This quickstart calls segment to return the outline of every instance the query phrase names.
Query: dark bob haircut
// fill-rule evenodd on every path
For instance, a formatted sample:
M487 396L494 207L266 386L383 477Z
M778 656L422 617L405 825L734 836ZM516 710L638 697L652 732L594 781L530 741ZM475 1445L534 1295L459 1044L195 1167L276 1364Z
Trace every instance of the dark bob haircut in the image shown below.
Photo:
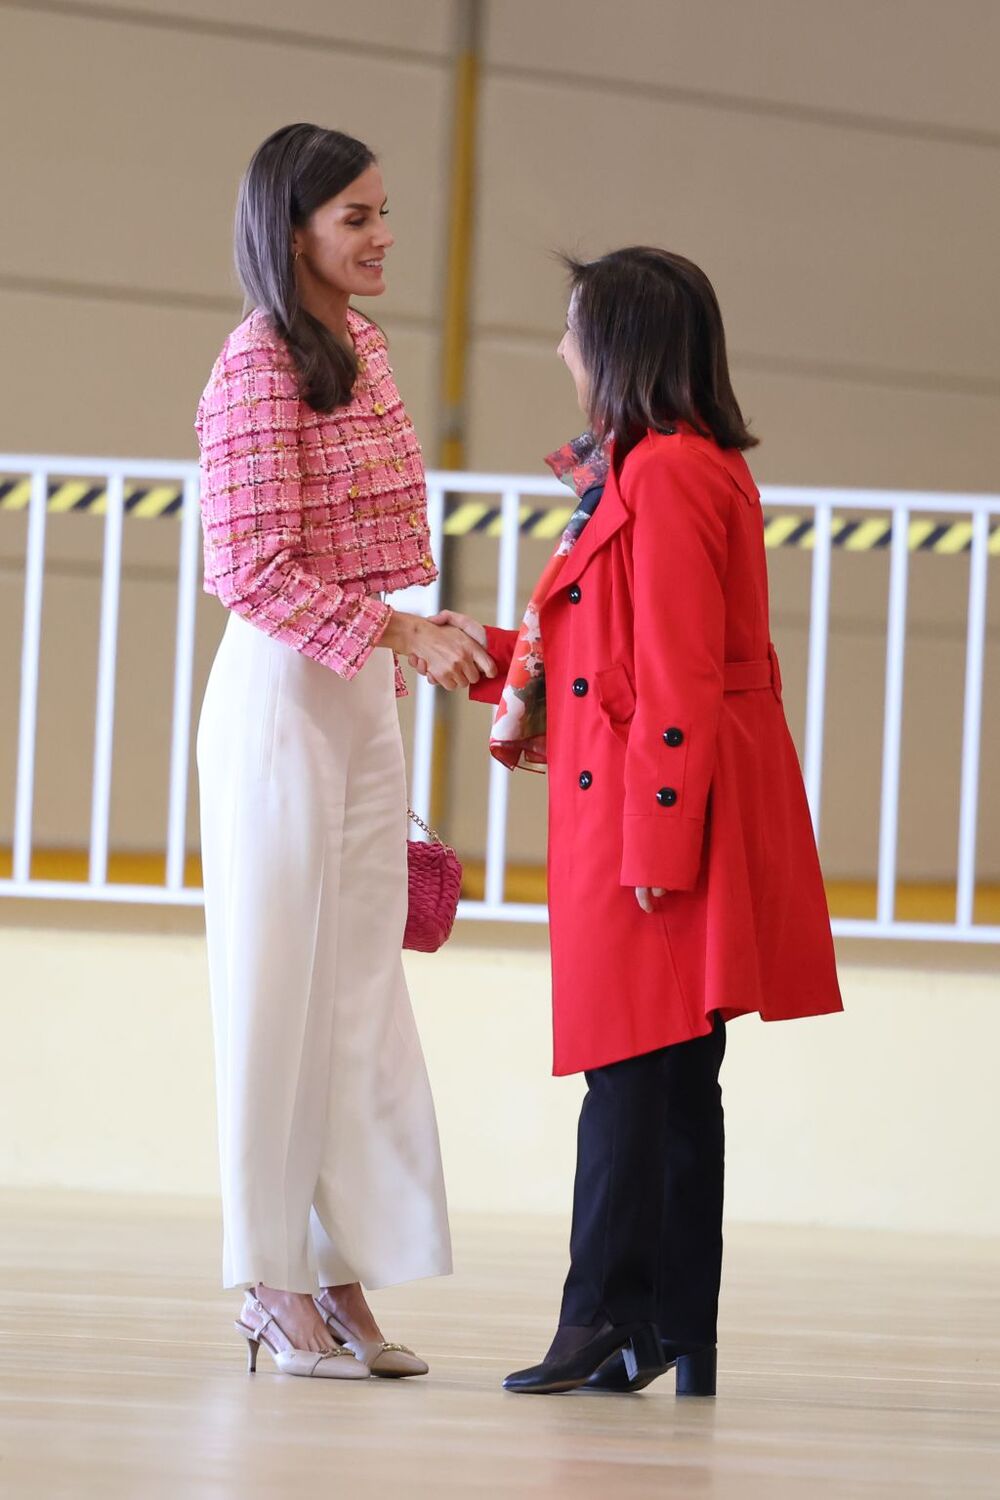
M628 247L586 263L565 255L559 257L569 273L573 295L572 322L589 382L590 419L598 436L614 435L619 462L649 429L664 430L681 420L725 449L746 450L759 442L748 430L730 382L722 320L716 296L706 273L686 258L658 248Z
M294 271L293 230L302 226L320 206L343 191L377 160L369 147L345 134L309 124L294 124L277 130L256 150L240 185L236 214L234 243L236 267L246 298L246 310L257 307L266 313L291 350L303 399L316 410L329 411L350 402L358 371L356 355L300 305Z

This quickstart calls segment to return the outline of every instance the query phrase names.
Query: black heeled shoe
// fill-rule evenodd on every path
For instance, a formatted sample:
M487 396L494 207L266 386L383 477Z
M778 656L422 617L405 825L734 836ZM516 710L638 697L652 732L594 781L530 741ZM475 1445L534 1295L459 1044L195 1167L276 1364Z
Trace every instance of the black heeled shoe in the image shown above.
M587 1382L587 1389L615 1392L630 1392L640 1390L671 1368L676 1368L676 1396L714 1397L716 1393L717 1369L717 1351L715 1346L696 1346L661 1340L663 1363L660 1369L633 1377L618 1354L611 1356Z
M664 1370L661 1340L654 1324L634 1323L616 1326L607 1323L577 1348L563 1355L548 1358L540 1364L508 1375L503 1382L504 1389L518 1393L552 1394L566 1392L587 1384L606 1362L614 1358L631 1381L648 1383Z

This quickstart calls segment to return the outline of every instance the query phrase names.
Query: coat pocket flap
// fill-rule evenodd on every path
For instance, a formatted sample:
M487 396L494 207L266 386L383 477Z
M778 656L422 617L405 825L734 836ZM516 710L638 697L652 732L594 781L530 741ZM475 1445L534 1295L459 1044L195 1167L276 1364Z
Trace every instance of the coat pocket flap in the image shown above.
M634 714L636 703L635 693L626 668L623 664L617 663L595 674L595 680L599 702L609 720L624 723L629 721Z

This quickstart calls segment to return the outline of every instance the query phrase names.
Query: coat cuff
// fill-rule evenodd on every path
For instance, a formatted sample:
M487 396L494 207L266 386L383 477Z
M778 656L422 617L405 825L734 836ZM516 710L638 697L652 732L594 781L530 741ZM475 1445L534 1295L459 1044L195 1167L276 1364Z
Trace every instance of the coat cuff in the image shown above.
M409 692L406 680L402 671L398 655L395 651L393 652L394 670L395 694L397 698L409 696Z
M498 670L494 678L481 677L477 683L469 687L469 700L499 705L511 663L517 632L504 630L498 627L486 626L486 650L496 663Z
M623 820L623 857L621 871L621 885L631 887L645 886L677 891L691 891L697 883L701 865L704 833L704 823L700 820L669 816L665 809L659 814L626 814Z
M336 620L330 621L328 642L315 653L316 659L346 680L352 680L366 663L382 637L392 616L392 608L377 597L367 596L362 598L357 608L348 622L342 624Z

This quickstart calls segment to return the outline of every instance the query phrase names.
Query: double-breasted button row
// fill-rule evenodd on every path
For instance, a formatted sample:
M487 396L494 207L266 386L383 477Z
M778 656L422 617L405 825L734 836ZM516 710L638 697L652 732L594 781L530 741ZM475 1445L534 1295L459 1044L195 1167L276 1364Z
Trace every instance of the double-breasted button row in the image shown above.
M578 677L571 683L571 688L574 695L581 698L587 695L589 688L589 681L583 677ZM591 770L583 770L579 773L578 782L579 787L585 791L591 788L593 781L593 776ZM567 595L569 602L575 605L580 603L582 596L582 591L579 585L575 583L567 589Z
M669 807L674 806L678 799L678 795L675 789L670 787L661 787L656 794L656 799L659 805L663 807Z

